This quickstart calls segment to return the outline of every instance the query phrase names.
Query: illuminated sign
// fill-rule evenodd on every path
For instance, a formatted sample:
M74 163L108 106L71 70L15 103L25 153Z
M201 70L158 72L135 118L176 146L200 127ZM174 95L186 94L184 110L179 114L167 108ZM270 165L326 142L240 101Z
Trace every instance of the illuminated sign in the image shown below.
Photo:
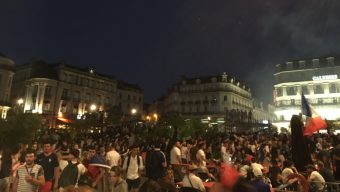
M338 76L336 75L325 75L323 76L314 76L312 77L313 81L328 80L333 80L338 79Z

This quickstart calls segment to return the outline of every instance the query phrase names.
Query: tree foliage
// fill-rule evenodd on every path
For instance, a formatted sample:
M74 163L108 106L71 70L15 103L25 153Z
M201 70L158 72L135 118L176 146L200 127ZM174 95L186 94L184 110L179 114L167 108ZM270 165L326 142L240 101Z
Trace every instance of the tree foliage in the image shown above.
M35 114L20 113L13 115L9 115L6 120L1 120L0 123L0 141L3 146L12 146L16 145L20 143L31 143L36 136L38 130L44 129L43 128L43 123L42 119L39 115Z

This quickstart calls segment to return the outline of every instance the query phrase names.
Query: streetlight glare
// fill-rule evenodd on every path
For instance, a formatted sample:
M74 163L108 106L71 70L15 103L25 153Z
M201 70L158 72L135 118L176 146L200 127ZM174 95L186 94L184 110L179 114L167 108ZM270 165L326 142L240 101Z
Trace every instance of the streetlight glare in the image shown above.
M97 106L94 104L93 103L90 107L90 110L93 111L97 109Z
M19 105L23 104L24 100L21 98L17 100L17 102Z
M137 112L137 110L136 109L132 109L131 112L132 114L136 114Z

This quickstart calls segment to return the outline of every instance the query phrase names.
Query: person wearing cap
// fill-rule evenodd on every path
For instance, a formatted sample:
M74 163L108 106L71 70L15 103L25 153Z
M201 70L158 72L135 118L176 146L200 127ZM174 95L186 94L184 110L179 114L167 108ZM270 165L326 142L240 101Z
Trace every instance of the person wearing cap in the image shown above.
M306 166L308 176L308 180L311 184L311 188L318 192L324 191L323 190L325 186L325 180L320 173L316 170L315 166L310 164Z
M76 180L79 180L80 176L86 173L87 169L86 168L79 160L79 150L75 149L71 149L69 155L67 155L67 160L60 160L59 164L60 172L62 172L68 164L69 160L72 164L76 164L78 169L78 179ZM62 190L64 189L60 188L60 192L64 191ZM77 187L77 184L79 183L76 183L75 187Z
M206 190L203 184L203 181L199 177L195 175L197 173L198 167L195 165L189 165L188 169L189 171L189 173L185 175L182 181L183 183L183 187L188 187L197 189L201 191L201 192L205 192Z
M270 192L270 186L263 181L264 180L263 175L263 174L262 170L258 167L257 167L253 169L254 178L251 182L251 185L257 190L255 191L264 192Z

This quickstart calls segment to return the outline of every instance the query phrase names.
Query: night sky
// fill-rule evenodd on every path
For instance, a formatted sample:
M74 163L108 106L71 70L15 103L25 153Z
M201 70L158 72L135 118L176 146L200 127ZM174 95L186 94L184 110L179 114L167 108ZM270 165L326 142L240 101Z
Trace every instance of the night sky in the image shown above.
M340 0L177 0L109 0L105 1L71 0L9 0L0 2L0 51L14 60L18 64L22 64L34 58L42 59L51 63L65 60L66 63L82 67L94 66L97 71L109 74L131 83L137 83L144 89L146 101L150 102L164 93L169 86L179 80L182 75L189 77L227 73L240 79L251 87L253 92L259 99L271 102L274 66L292 59L311 58L330 53L340 53Z

